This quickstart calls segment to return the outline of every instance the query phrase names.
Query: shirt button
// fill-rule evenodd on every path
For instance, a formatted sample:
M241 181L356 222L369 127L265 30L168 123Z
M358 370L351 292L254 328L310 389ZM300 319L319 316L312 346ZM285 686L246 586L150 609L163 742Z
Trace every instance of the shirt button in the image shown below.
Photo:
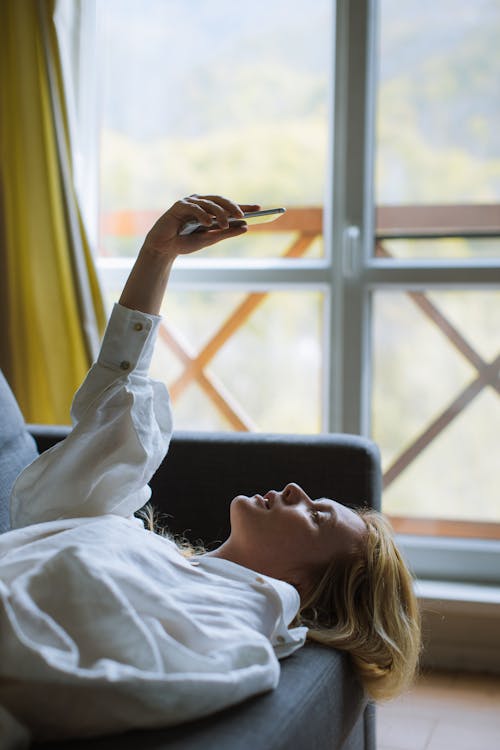
M139 332L143 330L143 324L139 322L136 322L134 325L134 330Z
M199 561L194 560L190 560L190 564L193 566L198 566L200 565Z
M121 362L120 363L120 369L126 371L130 369L130 362L125 360Z
M276 639L278 643L282 644L285 643L286 639L283 636L279 635L278 635Z
M259 576L254 579L259 583L265 584L266 583L265 579Z

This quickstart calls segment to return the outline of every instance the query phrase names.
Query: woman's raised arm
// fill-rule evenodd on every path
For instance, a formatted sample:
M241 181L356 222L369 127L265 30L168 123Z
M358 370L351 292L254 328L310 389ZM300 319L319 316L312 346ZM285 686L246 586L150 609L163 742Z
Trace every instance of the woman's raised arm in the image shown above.
M172 265L178 255L191 253L222 240L246 232L245 222L229 228L228 217L242 219L244 210L255 210L256 206L240 206L227 199L216 196L201 197L192 196L174 204L156 223L149 232L124 288L119 305L115 306L109 321L98 358L75 396L72 407L73 430L66 439L43 454L18 476L11 498L11 521L14 528L47 521L112 514L129 517L149 499L151 492L147 484L167 451L172 429L171 413L168 394L164 385L147 377L159 322L158 315ZM215 218L221 227L184 236L179 234L184 224L193 219L210 228Z

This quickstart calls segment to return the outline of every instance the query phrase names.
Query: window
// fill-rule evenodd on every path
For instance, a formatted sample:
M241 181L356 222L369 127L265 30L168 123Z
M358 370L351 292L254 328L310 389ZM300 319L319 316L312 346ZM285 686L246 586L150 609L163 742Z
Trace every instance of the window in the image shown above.
M182 261L176 266L153 373L167 381L174 395L178 427L304 432L341 431L372 435L381 447L386 483L384 503L400 533L415 535L500 538L500 497L495 480L499 401L497 308L500 304L500 155L498 139L498 59L494 52L500 19L499 5L483 0L477 4L380 1L257 2L236 12L229 0L189 4L178 0L109 0L99 5L104 89L101 136L101 228L99 264L110 300L116 297L142 237L154 218L181 194L218 191L248 201L288 207L285 217L239 240Z

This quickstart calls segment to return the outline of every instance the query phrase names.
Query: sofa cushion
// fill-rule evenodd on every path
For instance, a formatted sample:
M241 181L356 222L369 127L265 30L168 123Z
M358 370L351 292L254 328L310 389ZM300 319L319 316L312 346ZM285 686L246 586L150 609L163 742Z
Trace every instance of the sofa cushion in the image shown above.
M21 471L37 457L38 453L35 442L29 433L25 425L24 420L13 394L1 371L0 372L0 412L1 416L0 423L0 534L10 529L9 506L9 498L15 480Z
M278 689L249 699L245 702L189 724L147 731L136 731L102 737L32 745L33 749L48 750L199 750L253 750L257 748L265 750L321 750L328 748L339 750L345 745L356 750L367 750L375 746L365 742L366 735L362 717L366 701L361 687L355 678L346 655L316 644L309 643L303 648L281 662L281 675Z

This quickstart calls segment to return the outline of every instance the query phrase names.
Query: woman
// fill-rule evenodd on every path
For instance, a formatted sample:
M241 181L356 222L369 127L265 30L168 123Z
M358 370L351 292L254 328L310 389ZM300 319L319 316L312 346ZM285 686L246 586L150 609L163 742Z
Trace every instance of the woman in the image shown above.
M165 386L147 377L165 287L175 258L247 231L242 212L259 209L257 205L239 205L219 196L190 196L170 208L150 230L109 322L99 356L76 395L72 407L74 427L67 439L38 458L17 479L11 498L12 531L0 537L0 707L12 733L27 731L37 739L100 734L139 727L164 726L198 718L277 686L280 659L294 652L308 638L349 651L370 696L392 697L408 683L415 669L419 644L418 614L410 577L398 553L385 520L374 512L357 513L330 499L312 500L296 483L252 497L236 496L230 507L231 536L212 553L186 556L172 540L150 532L133 514L145 505L151 493L147 484L167 450L173 424ZM183 225L194 219L208 230L181 236Z

